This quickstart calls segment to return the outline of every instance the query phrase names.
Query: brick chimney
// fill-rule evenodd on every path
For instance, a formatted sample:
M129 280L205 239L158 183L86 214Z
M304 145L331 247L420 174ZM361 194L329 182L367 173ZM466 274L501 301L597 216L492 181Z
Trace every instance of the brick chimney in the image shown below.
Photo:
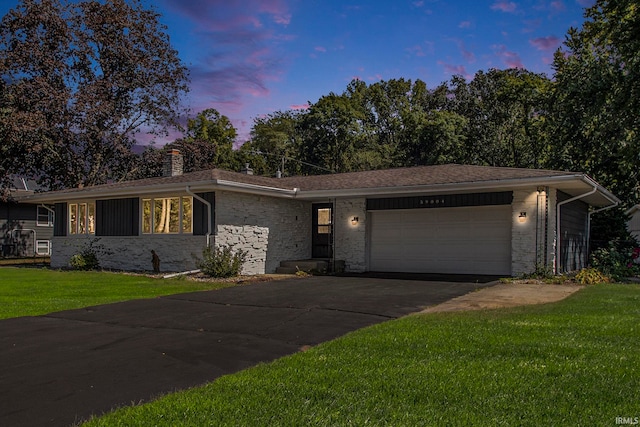
M253 170L254 169L250 168L249 163L246 163L244 168L240 172L248 175L253 175Z
M183 175L183 157L179 150L175 149L171 149L165 156L163 164L163 176L167 177L172 176Z

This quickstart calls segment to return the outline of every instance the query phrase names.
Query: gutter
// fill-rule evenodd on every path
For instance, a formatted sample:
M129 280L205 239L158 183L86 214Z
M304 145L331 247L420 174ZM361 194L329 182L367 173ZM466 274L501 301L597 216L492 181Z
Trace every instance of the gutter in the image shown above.
M206 241L207 247L210 247L211 226L212 214L212 208L211 203L194 193L190 190L190 186L188 184L185 189L186 193L190 195L199 201L207 206L207 226Z
M555 253L556 258L554 264L554 274L558 274L558 269L560 260L561 250L561 234L560 230L561 218L561 207L565 204L575 201L593 194L598 191L598 187L594 185L591 191L585 193L557 203L556 206L556 255Z
M560 208L564 205L594 194L600 189L601 194L613 204L601 208L589 213L587 217L587 246L588 244L591 232L591 215L602 211L616 207L620 204L620 200L607 191L606 191L595 182L588 177L583 176L583 181L594 186L591 190L579 195L563 201L556 204L556 262L554 263L553 270L554 274L558 274L558 265L560 261L560 252L562 247L561 242L562 234L560 234Z
M61 201L80 200L103 198L109 197L120 198L131 196L137 197L141 194L146 194L150 195L163 194L182 190L186 186L192 189L201 189L206 192L216 188L223 189L228 188L233 191L277 197L292 198L296 198L299 194L300 190L297 188L290 189L242 183L224 180L206 180L204 181L197 181L144 186L130 186L118 188L92 189L90 186L82 190L64 190L49 192L39 193L22 198L21 200L25 202L34 201L41 203L49 202L53 203Z
M260 194L272 196L279 196L289 198L295 198L300 191L297 187L292 189L274 187L251 184L225 180L215 180L214 182L217 186L230 188L236 191L254 194Z
M359 197L409 194L426 193L433 194L446 193L454 191L458 192L475 191L489 189L494 190L498 188L510 189L521 188L525 188L535 185L553 186L559 184L570 182L581 181L591 187L596 187L600 189L602 193L609 194L605 189L600 187L582 174L572 174L572 175L520 178L509 179L458 183L432 184L395 187L350 188L346 189L310 190L303 190L296 197L303 199L331 198L336 197Z

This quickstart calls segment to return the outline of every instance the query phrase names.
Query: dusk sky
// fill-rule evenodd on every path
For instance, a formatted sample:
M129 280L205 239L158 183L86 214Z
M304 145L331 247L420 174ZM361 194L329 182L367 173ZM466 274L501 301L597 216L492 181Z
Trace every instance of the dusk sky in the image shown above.
M421 79L433 87L458 73L470 79L477 70L520 67L531 71L552 74L550 66L554 51L561 45L569 28L582 26L584 8L593 4L595 0L492 0L488 1L426 0L361 0L349 1L325 0L145 0L145 4L153 4L168 27L172 43L191 72L191 92L186 100L193 116L206 108L214 108L231 119L238 130L240 143L247 139L254 118L280 110L302 109L330 92L341 93L352 79L359 78L368 84L396 78ZM0 0L1 15L17 5L17 0Z

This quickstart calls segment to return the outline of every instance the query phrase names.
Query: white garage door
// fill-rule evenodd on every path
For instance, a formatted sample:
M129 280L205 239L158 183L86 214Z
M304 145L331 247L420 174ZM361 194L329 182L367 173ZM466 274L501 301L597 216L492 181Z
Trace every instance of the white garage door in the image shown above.
M418 272L464 274L484 274L511 275L511 205L506 205L447 208L371 211L370 246L370 270L386 272Z

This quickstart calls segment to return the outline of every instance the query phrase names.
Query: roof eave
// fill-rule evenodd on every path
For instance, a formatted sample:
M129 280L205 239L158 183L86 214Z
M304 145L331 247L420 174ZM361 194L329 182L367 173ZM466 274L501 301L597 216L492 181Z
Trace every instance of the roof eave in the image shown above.
M524 178L457 183L435 184L408 186L393 186L369 188L360 188L333 190L302 190L298 197L307 200L352 197L373 197L396 196L418 194L427 194L458 193L473 191L503 191L536 186L553 186L562 189L563 184L574 183L582 183L589 188L596 187L601 197L592 199L589 203L595 206L603 206L620 201L613 194L584 174L572 174L568 175Z
M122 188L92 188L70 192L65 191L40 193L22 198L26 202L51 203L67 201L109 198L122 198L134 196L140 196L164 194L174 192L183 192L187 186L193 191L199 191L226 190L261 195L292 198L296 196L297 189L285 189L225 180L209 179L176 183L156 184L141 186L134 186Z

